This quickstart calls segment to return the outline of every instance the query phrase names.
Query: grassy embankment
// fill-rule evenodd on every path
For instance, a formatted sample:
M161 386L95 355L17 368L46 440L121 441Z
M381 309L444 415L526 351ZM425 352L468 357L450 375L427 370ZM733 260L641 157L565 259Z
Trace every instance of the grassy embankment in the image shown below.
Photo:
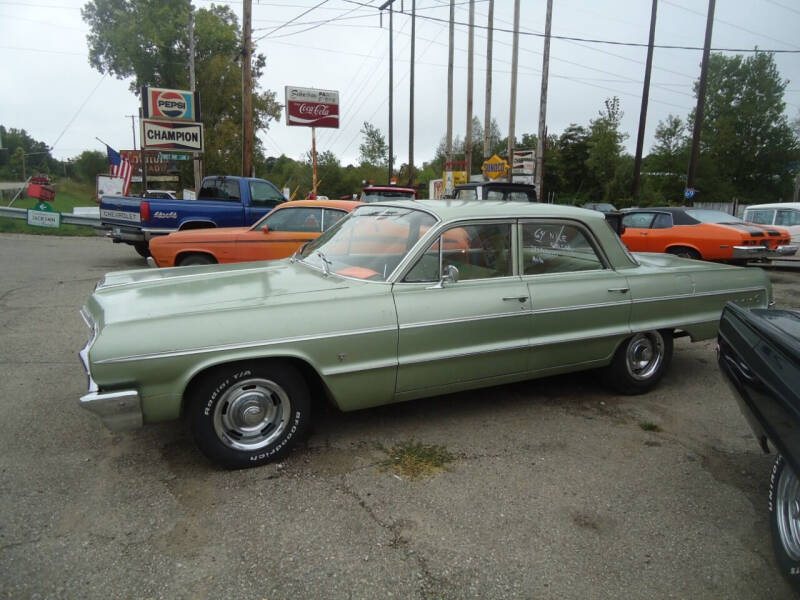
M58 178L54 185L56 192L55 200L50 204L55 211L66 213L72 213L75 206L97 206L94 200L95 189L93 184L79 183L68 179ZM26 220L0 217L0 233L23 233L41 235L80 236L92 236L97 235L96 230L90 227L63 224L58 228L34 227L27 225ZM11 207L25 209L34 208L39 200L20 196ZM7 206L10 199L6 198L2 205Z

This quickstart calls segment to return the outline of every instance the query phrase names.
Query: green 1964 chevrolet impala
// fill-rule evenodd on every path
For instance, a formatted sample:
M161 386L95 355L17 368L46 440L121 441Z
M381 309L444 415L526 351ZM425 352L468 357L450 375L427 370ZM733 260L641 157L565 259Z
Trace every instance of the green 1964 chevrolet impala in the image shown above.
M254 466L279 457L302 435L309 421L312 394L327 398L344 411L583 369L602 368L607 382L620 393L645 393L658 382L670 362L674 337L687 335L696 340L715 337L722 306L729 300L751 308L771 305L771 283L762 271L696 261L661 254L630 254L598 211L541 204L449 201L406 201L362 206L292 258L282 261L108 273L81 312L93 333L80 354L89 376L89 391L79 402L115 431L187 415L199 447L210 458L230 467Z

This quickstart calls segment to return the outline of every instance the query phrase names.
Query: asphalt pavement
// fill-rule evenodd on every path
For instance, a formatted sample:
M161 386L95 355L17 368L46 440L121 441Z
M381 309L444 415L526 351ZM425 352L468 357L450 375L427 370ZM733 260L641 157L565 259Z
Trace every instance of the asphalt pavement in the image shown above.
M713 341L694 343L678 339L671 369L657 389L641 397L620 397L605 391L591 373L521 383L344 414L332 410L315 415L311 436L280 463L242 471L220 471L197 451L183 422L160 424L122 435L106 431L95 416L76 406L87 380L76 355L89 334L78 312L104 272L146 266L132 248L101 239L0 235L0 598L163 598L300 599L304 598L503 599L681 598L780 599L793 597L774 564L767 518L767 489L772 457L763 455L716 367ZM380 467L387 447L411 440L444 447L456 458L446 469L416 481ZM770 268L779 307L800 307L800 270Z

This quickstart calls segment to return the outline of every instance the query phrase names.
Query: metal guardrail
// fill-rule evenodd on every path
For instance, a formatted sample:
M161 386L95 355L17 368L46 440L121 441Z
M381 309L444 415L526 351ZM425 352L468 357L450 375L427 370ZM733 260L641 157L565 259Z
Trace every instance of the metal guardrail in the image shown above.
M85 215L75 215L71 213L61 213L61 222L65 224L87 226L97 228L101 228L100 217ZM27 209L14 208L10 207L0 207L0 217L12 218L26 220L27 218Z

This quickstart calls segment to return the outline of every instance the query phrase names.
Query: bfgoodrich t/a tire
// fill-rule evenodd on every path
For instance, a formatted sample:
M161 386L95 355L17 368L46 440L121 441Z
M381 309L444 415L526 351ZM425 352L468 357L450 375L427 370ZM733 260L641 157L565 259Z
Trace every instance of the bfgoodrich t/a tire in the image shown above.
M772 469L769 492L769 501L770 523L775 554L780 569L782 573L796 589L800 591L800 481L786 461L782 456L778 455Z
M630 395L641 394L650 391L660 380L670 364L673 351L673 337L671 331L661 330L655 330L646 332L637 333L623 341L617 350L611 364L604 370L604 379L611 388L620 393Z
M246 468L260 465L282 457L305 432L310 417L310 401L308 387L299 371L286 361L239 363L216 368L207 374L195 385L189 415L193 435L201 451L210 459L228 468Z

